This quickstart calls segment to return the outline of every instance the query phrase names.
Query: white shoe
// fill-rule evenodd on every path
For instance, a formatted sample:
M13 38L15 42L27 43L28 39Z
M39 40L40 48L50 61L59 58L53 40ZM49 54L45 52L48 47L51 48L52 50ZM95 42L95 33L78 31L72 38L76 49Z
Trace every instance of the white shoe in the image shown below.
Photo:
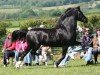
M45 62L45 66L47 66L47 62Z
M7 65L4 65L4 67L7 67Z
M59 65L59 67L63 68L64 67L66 66L64 65Z
M21 62L20 66L21 68L24 64L24 62Z
M21 63L21 61L17 61L19 62L16 62L15 67L18 68L20 67Z
M71 54L68 55L72 58L71 59L75 60L73 59L75 59L74 54L71 53Z
M54 62L54 67L57 68L56 62Z

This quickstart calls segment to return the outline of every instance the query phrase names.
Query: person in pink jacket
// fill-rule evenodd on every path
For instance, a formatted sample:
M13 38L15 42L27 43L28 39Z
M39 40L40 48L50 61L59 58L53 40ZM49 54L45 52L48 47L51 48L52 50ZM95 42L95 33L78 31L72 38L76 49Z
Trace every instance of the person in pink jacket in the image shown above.
M11 33L10 35L9 33L6 39L5 39L2 52L4 53L3 60L4 67L6 67L9 63L9 57L14 57L15 53L14 54L15 47L15 43L17 43L13 41L13 43L11 39L12 37Z
M22 52L26 50L27 47L28 49L28 45L25 39L20 39L22 40L18 40L16 41L15 54L15 63L19 61L19 58ZM29 52L24 58L24 62L27 66L29 64L30 66L31 62L31 54ZM28 59L28 60L27 61L27 59Z

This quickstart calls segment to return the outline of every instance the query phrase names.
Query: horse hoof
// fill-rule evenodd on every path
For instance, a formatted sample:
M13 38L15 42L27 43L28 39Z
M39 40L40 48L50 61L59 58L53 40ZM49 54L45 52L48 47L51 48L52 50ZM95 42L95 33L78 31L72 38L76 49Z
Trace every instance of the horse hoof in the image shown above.
M64 65L59 65L60 68L64 68L66 66Z
M57 62L54 62L54 67L57 68L58 68Z

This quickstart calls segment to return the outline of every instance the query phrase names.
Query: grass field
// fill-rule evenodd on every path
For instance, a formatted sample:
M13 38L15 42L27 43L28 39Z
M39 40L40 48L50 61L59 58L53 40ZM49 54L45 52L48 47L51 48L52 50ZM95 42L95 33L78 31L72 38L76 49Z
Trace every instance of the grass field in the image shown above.
M87 66L84 64L86 64L84 60L80 59L75 59L77 60L71 60L68 65L67 64L65 68L54 68L53 66L53 62L49 62L48 66L35 66L27 67L25 66L19 69L17 69L13 66L9 65L8 67L3 67L2 63L1 65L0 63L0 75L100 75L100 64L95 65L91 65Z
M48 65L49 66L36 66L34 65L30 67L27 67L25 66L19 69L17 69L12 65L10 63L8 67L3 67L2 61L0 64L0 75L100 75L100 57L99 59L99 64L86 66L85 64L87 63L85 61L81 59L71 60L66 67L62 68L54 68L53 65L53 61L50 61ZM19 21L11 21L13 26L12 28L7 28L7 31L11 32L17 29L19 29ZM5 9L0 9L1 14L2 13L6 12L9 13L13 13L21 11L19 9L15 10L17 9L12 9L8 10L10 9L7 9L3 10ZM89 10L88 12L88 9L86 14L91 15L96 14L100 15L100 10L96 9L92 10ZM45 10L49 8L45 8L42 10L46 9ZM62 8L61 6L60 8Z

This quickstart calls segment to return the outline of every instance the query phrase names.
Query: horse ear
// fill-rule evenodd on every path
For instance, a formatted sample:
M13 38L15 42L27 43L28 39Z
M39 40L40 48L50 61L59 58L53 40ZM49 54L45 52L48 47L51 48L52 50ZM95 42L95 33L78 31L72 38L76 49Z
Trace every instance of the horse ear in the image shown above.
M80 6L75 7L80 10Z
M72 8L67 8L69 9L66 9L65 13L71 9Z

